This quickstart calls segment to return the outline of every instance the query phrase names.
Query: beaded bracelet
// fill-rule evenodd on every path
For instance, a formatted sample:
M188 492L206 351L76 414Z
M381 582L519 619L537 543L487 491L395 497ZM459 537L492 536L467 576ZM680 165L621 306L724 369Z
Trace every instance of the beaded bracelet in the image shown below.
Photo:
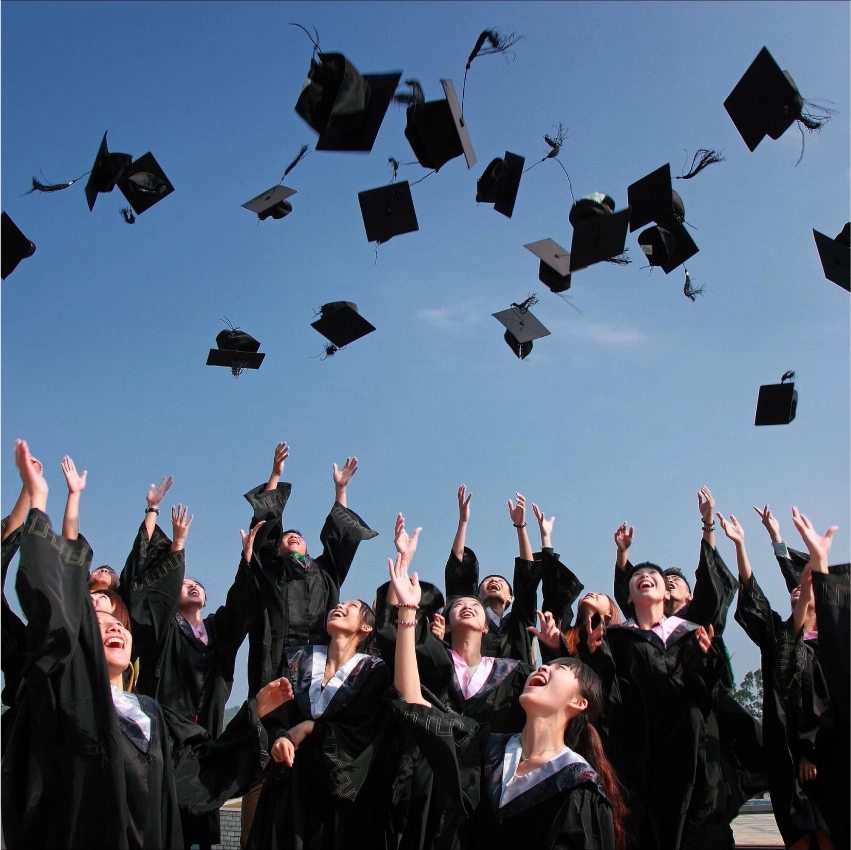
M148 513L154 513L158 515L160 512L158 508L148 507L145 511L146 515Z
M402 625L403 626L416 626L420 620L416 619L412 621L407 621L399 619L395 619L395 624L398 626Z
M713 531L715 528L715 523L713 522L710 524L706 524L704 521L703 525L703 529L706 531Z
M399 608L406 608L410 609L417 610L419 606L410 604L401 603L396 606Z

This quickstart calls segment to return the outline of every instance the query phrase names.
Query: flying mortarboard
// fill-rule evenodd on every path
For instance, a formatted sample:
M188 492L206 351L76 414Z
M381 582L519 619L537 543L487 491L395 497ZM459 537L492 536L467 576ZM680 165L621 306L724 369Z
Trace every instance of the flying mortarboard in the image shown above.
M828 117L817 117L804 112L804 101L789 73L781 70L767 49L764 46L723 104L750 151L754 151L766 135L775 140L780 138L794 122L800 121L810 130L819 129Z
M638 243L648 260L651 267L661 267L667 275L700 251L683 224L668 227L652 226L638 235Z
M152 154L148 152L125 168L116 183L136 214L142 213L173 192L174 188Z
M317 52L318 60L312 57L307 80L294 109L319 135L315 150L371 152L389 104L392 100L402 72L361 75L352 63L342 54Z
M813 234L826 278L848 291L851 291L851 223L847 223L834 240L814 229Z
M539 268L539 280L555 293L563 292L570 288L571 282L571 258L569 253L551 238L523 245L540 259Z
M31 257L36 252L36 245L26 237L7 213L2 212L0 230L0 242L2 242L2 273L1 277L5 280L15 269L21 260Z
M292 211L292 206L286 199L298 192L279 184L274 187L242 205L242 207L256 213L260 221L271 218L278 220L283 218Z
M504 158L494 158L477 182L477 190L476 201L482 203L493 203L496 211L511 219L525 162L525 157L506 151Z
M441 82L446 98L442 100L416 103L408 107L406 128L404 132L419 163L424 167L438 171L447 161L464 154L468 169L473 167L477 162L469 134L452 81L442 78Z
M327 303L321 307L321 317L310 325L332 343L335 349L342 348L351 343L376 330L374 326L359 314L356 303L341 301Z
M105 132L85 188L85 193L90 211L93 211L98 193L111 192L126 169L131 164L132 156L124 153L110 153L107 144L107 132Z
M630 233L652 222L665 227L682 223L684 219L684 206L680 197L672 188L670 166L668 163L630 185L627 190L629 206L631 210L630 223Z
M259 369L265 357L265 353L259 353L260 343L248 334L228 322L230 329L222 330L216 337L217 349L210 349L206 365L211 366L222 366L230 368L234 377L238 377L245 369Z
M569 217L574 228L570 253L570 268L576 271L623 254L630 218L630 207L614 213L614 202L611 197L602 193L592 193L574 204Z
M545 337L551 332L530 312L529 307L538 301L533 295L520 304L513 304L509 309L492 314L506 329L504 336L506 342L518 358L522 360L530 353L533 347L533 340Z
M358 198L366 231L367 241L372 242L383 243L395 236L419 230L416 214L408 181L402 181L358 193Z
M754 426L768 425L782 425L789 424L795 418L798 399L797 392L794 388L794 372L789 371L783 375L779 384L760 386L755 416Z

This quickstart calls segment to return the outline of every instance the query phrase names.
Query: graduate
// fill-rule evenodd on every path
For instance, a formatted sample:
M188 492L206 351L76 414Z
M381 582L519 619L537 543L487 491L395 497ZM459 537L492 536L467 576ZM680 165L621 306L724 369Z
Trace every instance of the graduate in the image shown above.
M762 724L767 777L775 820L786 846L792 848L809 848L814 839L820 848L834 847L826 821L818 803L821 781L813 763L817 738L831 730L817 727L832 723L828 686L813 650L805 638L805 629L815 626L815 618L808 605L810 599L796 591L791 597L792 615L785 620L774 610L756 580L750 565L744 543L744 531L733 515L726 519L718 512L718 518L725 534L735 545L741 587L735 618L760 651L763 682L763 701Z
M178 809L196 812L215 810L229 797L237 795L268 756L268 742L260 718L292 696L287 680L278 680L246 703L218 742L212 743L207 733L151 699L123 691L123 675L131 660L132 636L117 618L94 607L86 590L92 551L82 536L73 541L56 534L45 511L49 487L33 465L26 442L16 442L16 459L31 505L21 536L21 557L16 586L27 621L27 653L23 668L19 715L2 764L2 815L6 845L12 850L46 847L125 848L173 848L183 846Z
M711 640L713 631L675 616L666 617L663 609L669 597L663 570L653 563L635 565L625 578L629 603L634 615L622 623L593 627L589 620L587 641L580 644L580 655L599 675L604 685L608 732L605 742L607 753L627 791L631 813L627 827L630 847L676 850L687 845L691 836L712 808L711 774L706 761L706 721L712 709L712 696L718 677L719 655Z
M488 657L507 658L530 662L532 657L532 645L526 629L535 625L535 614L538 585L541 579L540 564L535 561L525 530L525 501L523 495L517 494L517 505L508 499L509 514L518 535L520 555L515 561L513 585L504 577L496 574L490 575L479 581L479 565L475 553L465 545L472 493L466 494L466 485L461 485L458 491L459 523L445 569L445 590L447 599L463 596L478 597L484 606L488 622L488 632L483 642L483 654ZM516 635L521 635L527 646L517 646Z
M493 734L443 706L435 697L422 689L416 659L414 618L400 621L393 677L400 698L392 701L395 718L419 742L441 783L437 784L440 817L435 817L420 847L527 848L621 848L623 836L619 821L624 811L617 784L590 719L602 706L602 686L592 671L576 659L561 659L551 665L544 665L529 676L520 699L528 720L516 735ZM400 605L413 612L421 599L417 573L408 578L408 568L416 547L419 528L409 539L407 549L390 562L391 581Z
M389 674L383 660L365 652L371 640L375 619L372 609L359 599L337 604L328 615L327 628L329 644L286 648L287 675L293 685L294 699L265 721L273 744L271 753L274 763L266 773L248 841L251 848L378 847L383 840L385 821L383 804L389 779L385 771L373 771L390 712L384 697L389 685Z
M157 523L160 502L172 485L174 479L170 475L147 491L145 516L122 571L119 588L129 608L134 638L134 655L139 661L138 690L176 712L189 722L199 723L214 739L221 734L225 709L232 690L236 657L259 606L255 577L243 558L223 605L202 619L202 611L206 605L206 591L201 583L185 576L185 545L193 518L182 504L172 509L173 539L169 539ZM200 817L183 816L183 829L186 847L197 842L202 850L220 842L218 814L214 812Z

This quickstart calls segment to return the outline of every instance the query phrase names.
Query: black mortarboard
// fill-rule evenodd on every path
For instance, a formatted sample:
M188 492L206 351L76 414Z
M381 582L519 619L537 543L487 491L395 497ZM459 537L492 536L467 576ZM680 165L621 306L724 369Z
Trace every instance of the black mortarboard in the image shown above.
M723 104L725 108L750 151L754 151L766 135L776 140L797 120L801 118L804 101L790 75L779 67L767 49L764 46Z
M136 214L142 213L173 192L174 188L162 170L152 154L148 152L130 164L124 171L118 181L118 186Z
M90 211L92 211L96 202L97 194L111 192L127 167L131 164L132 156L124 153L110 153L107 144L107 133L105 133L99 148L96 158L85 187L85 193Z
M358 193L358 197L368 241L382 243L398 235L418 231L418 224L408 181L401 181L389 185Z
M491 315L507 328L503 338L519 359L523 359L531 352L533 340L547 336L551 333L528 309L517 306L513 306L508 309Z
M0 230L0 242L2 242L2 273L1 277L5 280L15 269L20 261L33 255L36 250L35 244L26 237L7 213L2 212Z
M525 157L506 151L504 158L494 158L477 182L476 202L493 203L496 211L511 219L525 162Z
M277 220L283 218L292 211L292 206L286 199L298 192L282 185L277 185L242 205L242 207L256 213L261 221L270 217Z
M361 75L347 57L337 53L320 53L318 59L312 59L306 83L296 103L295 110L319 135L315 150L344 151L371 151L389 105L392 100L402 72Z
M826 279L851 292L851 223L847 223L834 240L814 229L813 234Z
M232 328L220 331L216 338L217 349L210 349L206 365L229 367L236 378L245 369L259 369L265 357L265 353L259 353L260 343L248 334L238 328Z
M782 425L789 424L795 418L798 398L793 381L787 381L788 372L781 380L780 384L760 386L755 417L754 425Z
M574 227L570 253L570 265L572 270L576 271L617 256L624 252L630 217L630 208L615 212L574 215ZM608 209L608 205L600 204L601 208Z
M321 317L310 325L337 347L341 348L377 329L359 314L355 302L338 301L325 304L321 308Z
M651 266L661 267L667 275L700 251L683 224L670 227L652 226L638 235L638 243L648 260Z
M446 96L444 100L416 103L407 108L407 124L404 132L419 163L423 166L438 171L447 161L464 154L468 168L472 168L477 162L470 137L452 81L443 78L441 82Z
M540 258L539 269L539 280L555 293L563 292L570 288L571 282L571 258L569 252L551 239L544 239L523 246Z
M668 228L684 221L684 206L678 193L673 191L669 163L661 167L632 184L628 187L628 203L631 210L630 221L630 233L652 222Z

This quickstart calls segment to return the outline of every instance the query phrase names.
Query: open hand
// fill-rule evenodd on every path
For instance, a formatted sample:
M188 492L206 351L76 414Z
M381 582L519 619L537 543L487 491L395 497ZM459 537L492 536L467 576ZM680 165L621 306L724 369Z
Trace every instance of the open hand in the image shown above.
M280 737L275 742L271 750L271 758L277 763L284 763L291 767L293 766L295 751L294 745L288 738Z
M146 500L149 507L157 508L165 495L173 484L173 476L163 477L159 485L156 486L152 483L146 496Z
M754 509L760 517L762 523L768 532L772 540L781 541L779 523L770 511L767 503L762 510L754 506Z
M711 525L713 521L713 517L715 506L715 502L708 487L703 486L697 494L699 510L703 520L707 525Z
M406 531L404 525L404 519L403 514L399 513L396 520L394 536L394 543L397 551L404 561L405 567L410 563L416 550L419 534L422 528L416 528L413 534L409 536Z
M744 533L743 529L738 522L734 515L730 515L729 520L725 520L721 513L717 511L716 515L723 530L728 539L738 545L743 545L744 541Z
M250 562L253 554L253 546L256 535L260 529L264 526L266 521L259 521L247 534L240 528L240 533L242 545L243 555L246 562Z
M87 471L83 471L82 475L77 473L75 465L73 461L69 456L64 456L62 463L62 469L65 476L68 488L69 494L80 493L85 489L86 481Z
M410 606L418 609L422 594L417 573L409 577L407 563L401 554L397 554L395 561L388 559L391 585L399 605Z
M551 535L554 524L555 518L554 516L547 520L543 511L534 503L532 505L534 513L538 522L541 534L547 536Z
M430 629L432 633L438 640L442 641L445 635L446 621L444 617L439 613L435 613L432 617L430 624Z
M279 478L283 473L285 462L289 454L289 448L286 442L279 442L276 447L274 453L272 475Z
M634 536L634 527L632 526L627 527L627 523L623 522L616 531L614 535L614 539L617 549L624 552L627 551L633 542Z
M592 628L590 616L586 621L587 644L589 651L593 654L601 646L603 641L604 624L602 621L596 628Z
M340 489L345 489L357 470L357 466L358 462L356 457L347 458L343 467L339 470L336 464L333 464L333 479L336 487Z
M47 483L43 476L43 469L38 461L34 464L26 442L22 440L17 440L15 451L16 464L19 470L24 487L31 500L36 497L38 504L33 504L33 507L44 508L49 490Z
M823 536L820 537L807 517L799 512L797 508L792 507L792 519L810 553L810 562L816 572L827 572L827 557L831 548L833 536L838 529L838 525L828 528Z
M188 535L188 531L194 516L188 513L188 508L179 504L176 508L172 506L173 544L184 544Z
M472 492L465 499L466 488L463 483L458 490L459 521L465 523L469 521L470 515L470 502L472 498Z
M527 627L527 631L537 637L540 643L557 652L561 646L561 636L558 628L554 620L552 613L548 612L544 613L540 611L536 611L539 621L540 629L533 626Z
M285 677L281 677L271 682L259 691L256 696L257 710L258 717L262 718L286 702L293 699L293 691L291 682Z
M507 500L511 521L516 526L523 526L525 523L525 499L521 494L517 493L516 494L517 505L515 506L511 499Z
M714 634L714 627L710 624L708 630L701 625L695 632L699 647L704 654L708 654Z

